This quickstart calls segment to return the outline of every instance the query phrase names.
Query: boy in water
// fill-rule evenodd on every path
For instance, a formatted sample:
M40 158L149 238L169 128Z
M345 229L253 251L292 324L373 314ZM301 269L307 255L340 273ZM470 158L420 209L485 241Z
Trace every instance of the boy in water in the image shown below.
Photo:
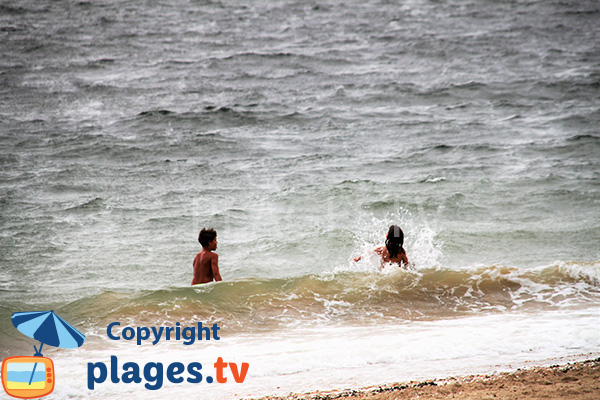
M217 233L213 228L207 229L203 228L199 234L198 240L202 247L202 251L197 254L193 262L193 279L191 284L193 285L215 281L222 281L218 265L218 254L212 252L217 249Z

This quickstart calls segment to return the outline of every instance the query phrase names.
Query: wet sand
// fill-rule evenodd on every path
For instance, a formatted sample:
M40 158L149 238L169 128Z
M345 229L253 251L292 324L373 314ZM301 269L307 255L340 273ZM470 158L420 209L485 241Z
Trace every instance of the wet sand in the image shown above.
M394 400L417 399L422 400L439 399L486 400L535 400L539 399L596 400L600 399L600 357L598 359L552 366L521 369L508 373L499 373L491 375L476 375L421 382L398 383L384 386L342 391L303 393L284 396L268 396L260 400L327 400L348 398L363 400Z

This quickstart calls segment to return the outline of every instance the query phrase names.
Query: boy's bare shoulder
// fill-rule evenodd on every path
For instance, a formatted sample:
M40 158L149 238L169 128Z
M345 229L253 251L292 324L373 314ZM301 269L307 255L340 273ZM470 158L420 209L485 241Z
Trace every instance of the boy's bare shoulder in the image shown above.
M207 261L211 261L213 259L217 259L218 261L218 254L210 251L204 251L204 250L196 254L195 261L201 262L203 263Z

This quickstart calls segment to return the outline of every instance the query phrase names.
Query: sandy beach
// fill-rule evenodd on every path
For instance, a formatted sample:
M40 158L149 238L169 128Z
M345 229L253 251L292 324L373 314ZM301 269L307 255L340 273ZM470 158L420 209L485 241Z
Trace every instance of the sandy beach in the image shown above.
M517 399L521 400L548 399L588 400L597 399L600 394L600 358L591 360L547 367L534 367L526 369L519 369L513 372L488 375L474 375L419 382L396 383L384 386L342 391L306 393L302 394L292 394L281 397L264 397L258 400L324 400L348 398L366 400L443 399L447 398L468 400Z

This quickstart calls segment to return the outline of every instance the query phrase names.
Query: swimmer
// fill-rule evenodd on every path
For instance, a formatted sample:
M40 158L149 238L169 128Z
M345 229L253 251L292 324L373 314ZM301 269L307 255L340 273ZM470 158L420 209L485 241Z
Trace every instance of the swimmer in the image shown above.
M204 229L203 227L199 234L198 240L202 246L202 251L197 254L193 262L193 276L192 285L193 285L215 281L222 281L218 265L218 254L213 252L213 251L217 249L217 232L213 229Z
M396 225L392 225L389 229L386 238L385 246L374 249L374 252L380 256L382 263L396 263L404 267L408 266L409 262L405 251L403 247L404 235L400 227ZM356 262L361 260L362 256L358 256L352 260Z

